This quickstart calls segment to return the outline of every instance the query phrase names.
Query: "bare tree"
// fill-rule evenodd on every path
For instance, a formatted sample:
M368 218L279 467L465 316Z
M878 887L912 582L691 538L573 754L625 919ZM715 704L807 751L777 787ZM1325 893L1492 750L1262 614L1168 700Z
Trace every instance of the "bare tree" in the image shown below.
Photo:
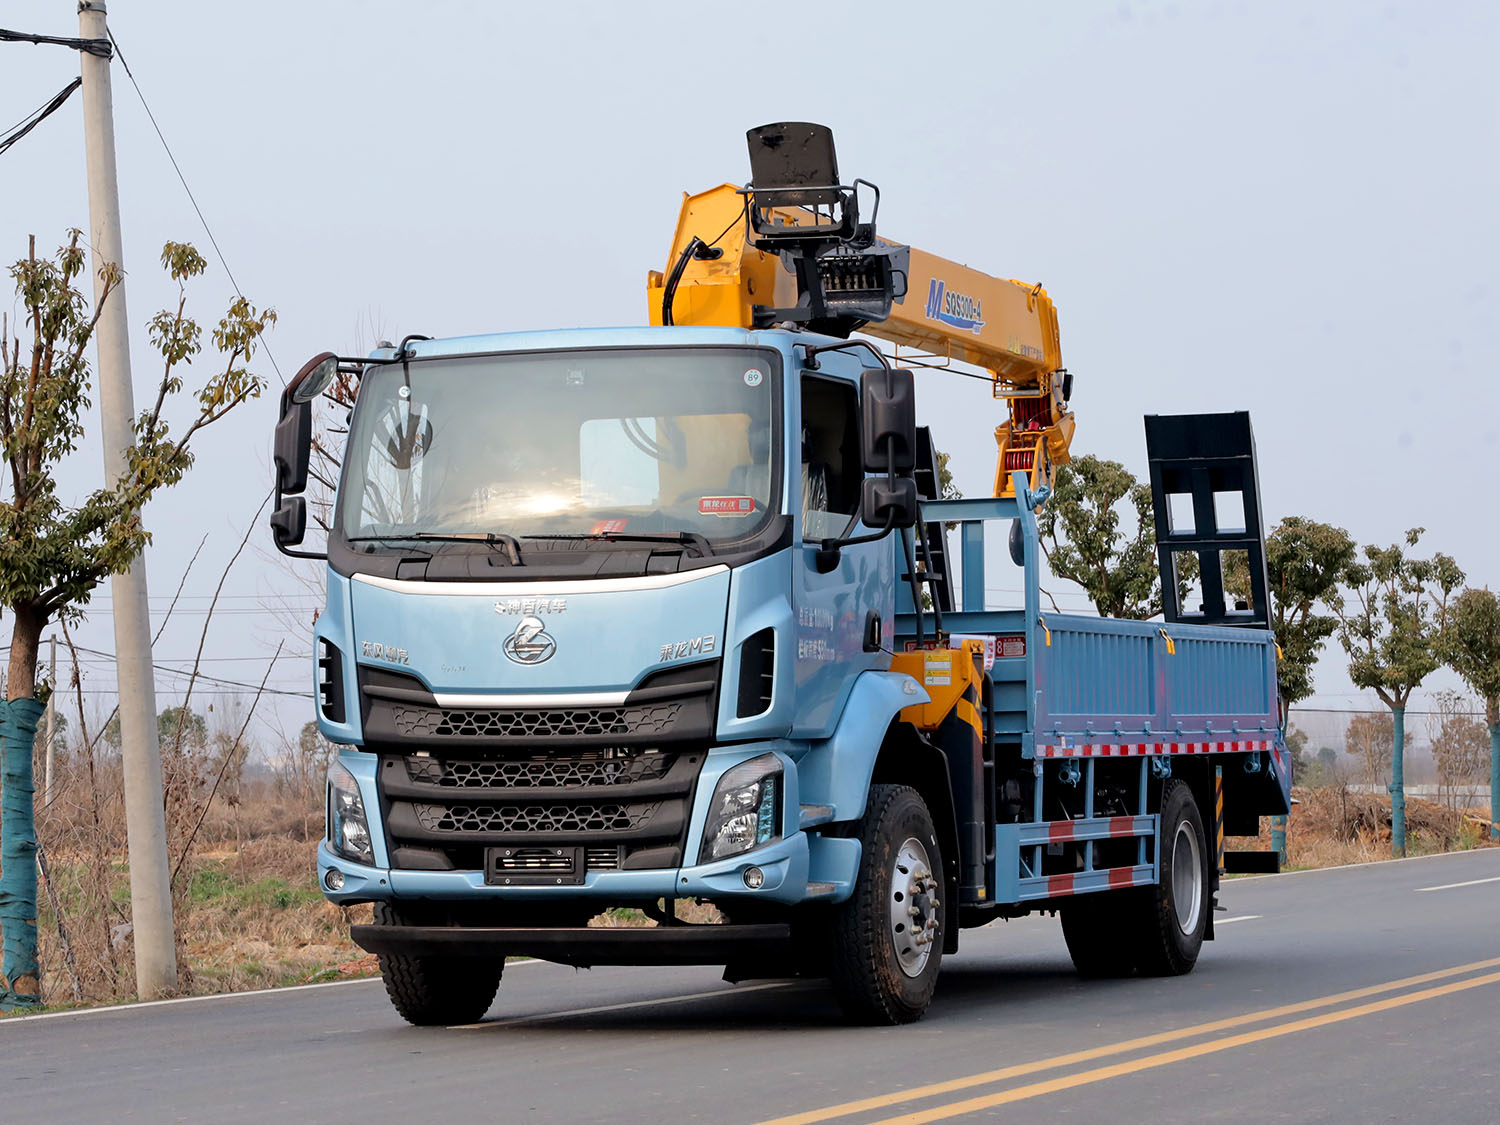
M1458 692L1436 692L1427 722L1436 768L1440 799L1453 811L1467 808L1487 772L1489 741L1486 725L1474 712L1474 702Z

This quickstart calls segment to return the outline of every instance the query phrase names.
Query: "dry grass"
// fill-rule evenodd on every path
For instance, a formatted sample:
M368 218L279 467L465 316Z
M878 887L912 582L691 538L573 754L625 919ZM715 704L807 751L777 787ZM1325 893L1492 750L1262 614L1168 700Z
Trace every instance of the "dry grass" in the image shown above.
M373 972L376 966L348 939L348 925L368 918L370 907L340 908L329 904L318 891L314 877L316 842L273 836L248 841L235 850L217 851L194 858L177 911L180 984L182 994L199 995L311 982ZM45 896L39 927L44 999L50 1004L111 1002L131 998L133 972L128 920L129 906L128 870L122 861L110 865L109 882L113 889L107 929L89 924L81 909L88 900L88 863L53 861L54 884L75 961L70 967L57 925L57 913Z
M1305 869L1365 863L1392 858L1391 800L1388 795L1355 793L1336 785L1317 789L1297 788L1293 796L1298 800L1289 819L1287 837L1287 869ZM1407 855L1421 855L1491 846L1482 829L1453 810L1423 799L1406 799ZM1270 819L1263 818L1260 838L1229 838L1226 847L1270 849Z

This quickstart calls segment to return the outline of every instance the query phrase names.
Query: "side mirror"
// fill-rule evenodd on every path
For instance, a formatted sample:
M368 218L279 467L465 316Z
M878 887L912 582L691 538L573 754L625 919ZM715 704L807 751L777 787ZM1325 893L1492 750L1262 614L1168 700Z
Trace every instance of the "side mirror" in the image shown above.
M882 528L888 525L894 529L906 529L915 525L919 518L919 497L915 481L909 477L887 478L872 477L864 479L861 498L861 519L867 526Z
M861 381L863 467L867 473L894 473L898 476L910 475L915 468L916 423L914 378L911 369L877 369L863 370Z
M294 546L302 542L306 528L307 512L305 499L301 495L284 498L279 508L270 517L270 524L275 542L280 547Z
M284 402L282 415L276 426L273 453L277 486L282 494L297 494L306 490L309 469L312 423L312 408L310 402Z
M312 403L331 383L338 373L338 357L330 352L323 352L309 360L288 383L281 396L281 414L276 428L273 454L278 490L285 495L304 492L307 482L312 431Z

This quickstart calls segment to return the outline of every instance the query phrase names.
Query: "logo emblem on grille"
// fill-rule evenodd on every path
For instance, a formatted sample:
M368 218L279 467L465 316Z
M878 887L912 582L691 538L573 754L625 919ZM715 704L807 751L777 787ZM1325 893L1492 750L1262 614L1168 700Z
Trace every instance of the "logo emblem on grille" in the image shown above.
M556 641L546 632L542 621L537 616L527 615L522 618L515 630L503 643L503 652L510 660L527 665L535 665L547 661L556 651Z

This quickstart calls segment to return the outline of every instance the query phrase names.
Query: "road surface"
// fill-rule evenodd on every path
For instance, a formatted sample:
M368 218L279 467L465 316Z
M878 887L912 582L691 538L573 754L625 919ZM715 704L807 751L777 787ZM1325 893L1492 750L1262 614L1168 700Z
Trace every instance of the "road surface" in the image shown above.
M375 981L0 1020L0 1052L13 1110L54 1121L508 1121L913 1122L963 1120L1050 1121L1500 1121L1500 849L1226 882L1218 936L1186 978L1083 982L1073 975L1055 919L1033 918L964 933L962 953L947 962L934 1005L920 1024L902 1028L846 1028L824 987L805 983L722 984L712 969L605 968L587 972L541 963L512 964L487 1021L460 1029L413 1029L400 1022Z

